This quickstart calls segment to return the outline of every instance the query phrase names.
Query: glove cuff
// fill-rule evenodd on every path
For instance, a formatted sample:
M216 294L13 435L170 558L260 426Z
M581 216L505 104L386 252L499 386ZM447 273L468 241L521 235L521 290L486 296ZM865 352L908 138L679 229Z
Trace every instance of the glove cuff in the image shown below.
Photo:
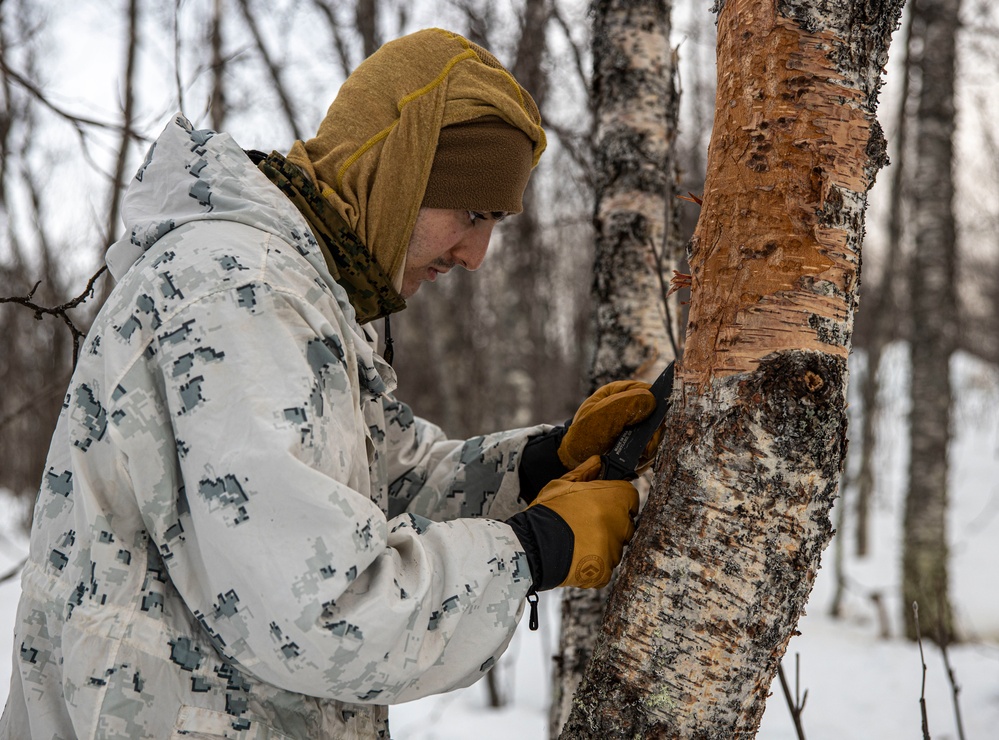
M571 528L560 515L543 505L535 505L509 518L506 522L514 530L526 554L535 589L539 591L549 590L562 584L568 577L574 550L574 535Z
M520 486L519 498L526 504L530 504L549 482L565 475L569 471L558 456L558 449L570 424L566 423L529 439L522 452L518 470Z

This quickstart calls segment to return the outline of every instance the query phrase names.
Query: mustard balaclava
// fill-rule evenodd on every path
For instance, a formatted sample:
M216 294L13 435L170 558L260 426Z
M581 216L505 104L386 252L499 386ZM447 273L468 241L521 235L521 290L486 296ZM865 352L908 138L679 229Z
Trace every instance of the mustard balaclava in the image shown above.
M519 211L519 192L513 200L508 194L527 183L523 167L511 162L512 173L496 168L504 163L494 147L486 146L491 156L480 161L475 155L477 127L502 143L510 140L510 126L524 134L533 146L528 169L536 165L547 143L535 102L490 52L458 35L441 29L426 29L385 44L357 68L344 83L314 138L295 142L286 159L303 169L367 248L398 289L405 263L406 251L420 206ZM503 179L492 187L478 187L477 193L503 193L502 202L512 208L489 208L467 205L456 194L475 189L468 176L488 181L492 177ZM482 165L467 173L463 164L470 161ZM440 140L445 159L434 162ZM430 192L427 188L432 169L436 172ZM442 138L440 130L452 127Z

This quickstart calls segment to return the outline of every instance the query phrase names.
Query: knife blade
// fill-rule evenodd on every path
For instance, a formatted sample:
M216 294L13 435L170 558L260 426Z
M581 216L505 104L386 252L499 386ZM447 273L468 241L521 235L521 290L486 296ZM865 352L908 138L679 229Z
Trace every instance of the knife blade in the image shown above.
M643 421L625 428L619 436L613 447L601 456L602 466L601 478L608 480L631 480L637 477L637 470L640 459L646 447L663 421L670 405L669 398L672 392L674 380L674 362L670 362L650 388L657 401L656 409Z

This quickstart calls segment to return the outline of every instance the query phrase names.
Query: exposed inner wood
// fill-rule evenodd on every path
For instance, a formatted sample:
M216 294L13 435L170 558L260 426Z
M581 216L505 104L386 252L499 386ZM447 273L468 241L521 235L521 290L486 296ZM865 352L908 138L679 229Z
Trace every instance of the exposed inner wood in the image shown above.
M747 0L729 0L719 19L719 63L715 131L734 133L712 136L702 214L693 238L691 311L683 367L684 380L704 386L710 379L753 370L762 356L785 349L811 349L845 357L851 324L850 290L857 278L859 260L845 230L833 224L851 219L845 211L860 211L868 184L864 168L872 121L864 111L864 92L850 86L828 56L834 39L828 31L809 33L777 14L772 4Z

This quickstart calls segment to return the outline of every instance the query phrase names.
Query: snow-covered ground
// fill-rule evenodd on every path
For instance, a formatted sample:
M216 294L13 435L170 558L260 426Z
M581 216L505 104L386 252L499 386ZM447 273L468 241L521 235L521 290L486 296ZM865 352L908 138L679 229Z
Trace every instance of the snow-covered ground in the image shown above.
M898 638L902 609L898 593L898 547L906 464L906 379L904 354L897 348L889 357L878 471L881 495L876 502L871 554L860 562L846 550L845 569L849 586L842 620L827 616L834 589L833 546L827 551L805 616L799 624L800 635L792 639L784 664L793 691L795 655L800 659L800 687L808 692L802 720L808 740L882 740L921 738L919 703L922 675L918 646ZM952 451L950 536L953 558L951 565L952 597L963 633L972 641L950 648L949 657L958 682L965 733L968 740L988 740L999 736L999 509L999 373L963 355L953 362L959 397ZM557 643L558 595L542 594L542 628L532 634L524 623L498 669L499 682L510 701L505 709L489 710L484 685L392 708L392 731L396 740L529 740L547 738L550 657ZM957 740L952 693L940 651L927 641L924 646L927 667L926 698L930 732L934 740ZM758 737L764 740L793 740L796 736L779 685L776 680ZM16 510L0 495L0 575L26 552L26 540L10 529ZM10 655L18 586L16 579L0 586L0 662ZM882 640L872 593L881 595L893 638ZM0 702L6 698L8 675L0 670ZM850 523L844 530L849 544Z

